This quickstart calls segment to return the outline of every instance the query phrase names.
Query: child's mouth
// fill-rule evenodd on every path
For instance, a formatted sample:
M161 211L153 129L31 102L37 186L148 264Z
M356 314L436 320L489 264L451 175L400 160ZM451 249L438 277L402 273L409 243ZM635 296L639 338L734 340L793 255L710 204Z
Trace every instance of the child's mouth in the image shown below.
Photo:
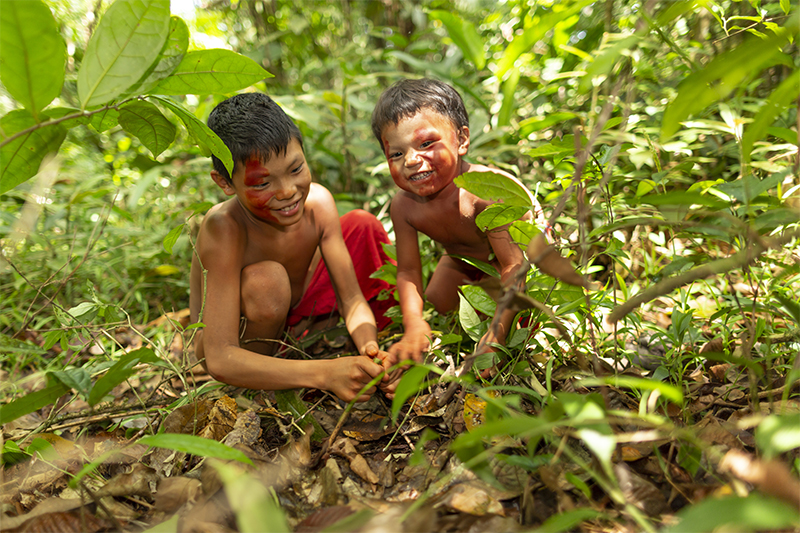
M290 205L283 208L277 209L275 210L284 213L289 213L293 211L298 206L299 202L299 199L298 201Z
M409 182L410 181L414 182L422 180L432 175L433 171L432 170L423 173L417 174L409 178Z

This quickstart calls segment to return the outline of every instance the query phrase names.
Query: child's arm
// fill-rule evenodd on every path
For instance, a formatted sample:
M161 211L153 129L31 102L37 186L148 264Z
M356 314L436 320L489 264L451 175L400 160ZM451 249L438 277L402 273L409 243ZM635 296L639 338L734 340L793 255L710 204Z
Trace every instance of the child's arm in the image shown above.
M489 242L499 264L500 268L501 281L504 287L513 280L515 275L524 262L524 256L519 246L514 242L509 233L506 226L486 233ZM485 339L487 344L495 343L503 345L516 313L513 309L505 309L499 320L496 336L491 330L487 332ZM515 290L521 290L521 287L514 287Z
M391 216L395 233L397 256L397 288L404 326L404 334L402 339L388 349L395 361L410 359L422 363L422 353L430 347L431 329L423 317L424 300L422 282L422 271L417 230L411 226L403 215L402 199L396 196L391 205Z
M350 357L328 360L290 360L265 356L239 347L239 334L242 260L244 248L244 235L235 221L228 217L212 215L204 226L198 239L198 254L207 273L207 286L202 321L206 325L199 340L209 373L217 379L231 385L255 389L276 390L299 388L315 388L329 391L346 401L352 400L363 386L382 371L382 367L363 357ZM374 392L374 386L358 399L365 400Z
M315 197L315 217L321 231L320 250L330 275L339 303L342 317L359 353L373 358L379 355L376 325L374 315L362 293L356 276L351 257L344 241L338 214L333 197L327 189L319 187Z

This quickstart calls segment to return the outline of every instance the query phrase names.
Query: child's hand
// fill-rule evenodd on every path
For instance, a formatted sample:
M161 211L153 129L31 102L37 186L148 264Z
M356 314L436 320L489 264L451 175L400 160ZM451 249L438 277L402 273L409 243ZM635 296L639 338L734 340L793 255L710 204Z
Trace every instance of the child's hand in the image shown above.
M378 384L378 388L384 393L386 397L390 400L394 399L395 391L403 375L404 371L401 369L396 369L392 374L388 375L388 379L384 379L381 383Z
M407 329L402 339L389 348L389 353L394 356L396 361L400 361L409 359L421 363L423 359L422 353L428 351L430 347L432 334L430 327L425 321L420 321L416 326Z
M363 387L383 371L383 367L375 363L371 358L362 356L353 356L331 360L330 374L326 380L329 384L328 390L344 401L349 402L356 398L360 402L367 401L376 390L375 386L368 388L361 396L357 396Z

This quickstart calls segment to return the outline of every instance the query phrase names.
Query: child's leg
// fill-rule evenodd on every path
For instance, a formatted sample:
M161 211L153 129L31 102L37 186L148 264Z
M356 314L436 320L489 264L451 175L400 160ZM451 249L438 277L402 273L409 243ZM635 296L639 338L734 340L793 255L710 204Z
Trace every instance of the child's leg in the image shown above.
M243 347L255 352L267 355L275 354L280 345L276 342L251 341L253 339L280 339L291 304L291 287L288 275L283 266L276 262L264 261L247 266L243 269L241 279L241 313L245 320L244 332L240 332Z
M428 301L433 305L437 312L443 314L458 308L459 303L458 292L458 287L471 281L470 277L464 269L464 263L445 254L441 258L426 288L425 295Z

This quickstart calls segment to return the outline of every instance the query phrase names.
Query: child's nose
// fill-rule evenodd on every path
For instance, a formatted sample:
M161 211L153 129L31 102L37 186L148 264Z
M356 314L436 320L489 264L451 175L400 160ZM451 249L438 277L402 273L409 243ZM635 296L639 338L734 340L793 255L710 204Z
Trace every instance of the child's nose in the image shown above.
M413 150L409 150L406 155L405 162L406 160L406 166L415 166L419 164L421 160L420 158L420 154Z
M275 197L280 200L291 198L295 193L297 189L296 185L292 182L283 182L275 193Z

